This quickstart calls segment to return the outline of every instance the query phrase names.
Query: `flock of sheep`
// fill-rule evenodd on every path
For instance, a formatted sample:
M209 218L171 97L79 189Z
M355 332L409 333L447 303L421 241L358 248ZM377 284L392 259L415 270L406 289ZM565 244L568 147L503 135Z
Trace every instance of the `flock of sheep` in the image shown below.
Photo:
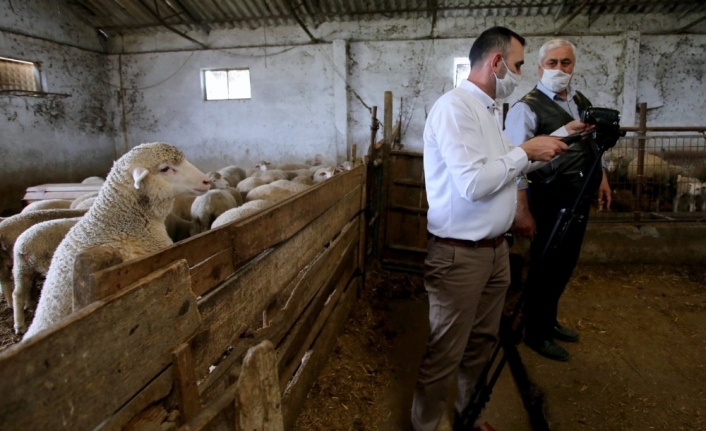
M0 282L5 299L13 309L15 333L24 335L25 340L42 330L54 325L73 312L73 275L75 259L83 251L96 247L108 248L124 261L162 249L180 240L249 216L331 177L336 173L351 168L349 161L337 167L324 165L320 155L304 164L285 164L276 168L269 163L262 162L250 169L231 166L205 174L191 164L177 148L165 143L151 143L137 146L116 161L105 180L95 177L87 178L84 183L102 183L100 192L83 195L72 201L60 200L46 200L30 204L19 214L0 221ZM24 310L34 306L30 303L32 287L45 277L32 325L26 328Z
M644 190L656 204L655 211L670 210L674 212L695 211L706 211L706 201L702 196L702 182L706 181L706 167L703 163L694 165L690 167L679 166L668 162L655 154L644 153L643 175L646 186ZM615 209L633 211L636 198L632 191L624 188L626 185L638 183L638 165L637 150L632 148L617 147L605 153L606 168L610 184L614 188L621 187L614 191L614 203ZM660 201L666 205L660 205Z

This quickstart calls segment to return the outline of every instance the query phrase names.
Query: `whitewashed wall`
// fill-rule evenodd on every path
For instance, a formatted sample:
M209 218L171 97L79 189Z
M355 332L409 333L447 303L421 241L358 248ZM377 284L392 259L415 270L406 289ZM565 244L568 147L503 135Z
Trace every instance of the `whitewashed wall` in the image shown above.
M50 99L0 96L0 151L4 166L0 173L0 212L18 208L25 187L44 182L63 182L106 173L112 160L141 142L164 141L178 145L197 166L206 171L228 164L248 165L263 159L273 162L300 161L320 152L332 163L345 159L352 144L357 143L360 154L368 149L370 107L377 104L381 121L384 91L391 90L395 98L394 120L402 119L404 148L419 151L426 113L439 96L452 87L453 58L467 56L474 37L493 24L510 27L527 37L526 63L521 85L507 102L513 102L537 83L536 55L539 47L563 24L550 16L443 18L433 30L429 19L395 19L382 21L322 24L310 31L323 43L313 43L299 26L190 32L189 36L203 43L208 49L168 32L128 35L101 41L94 30L80 21L59 1L29 0L0 3L0 55L42 62L47 91L71 94L70 98ZM694 20L695 16L578 16L562 31L577 45L579 57L574 84L597 105L622 110L626 125L634 121L633 105L645 100L651 108L648 119L652 125L703 125L706 21L690 28L691 35L665 36L659 34L681 28ZM205 102L201 82L202 69L246 67L251 70L252 100Z
M44 91L67 95L71 97L19 97L0 94L0 213L11 213L21 208L21 199L27 187L50 182L65 182L78 181L90 175L105 175L110 168L114 155L113 111L108 108L111 89L105 84L109 75L106 55L98 52L99 44L93 29L82 24L64 7L57 6L55 1L33 1L26 2L12 1L12 7L5 1L0 9L0 56L26 60L40 63ZM24 36L30 31L36 36ZM61 43L49 41L57 38Z

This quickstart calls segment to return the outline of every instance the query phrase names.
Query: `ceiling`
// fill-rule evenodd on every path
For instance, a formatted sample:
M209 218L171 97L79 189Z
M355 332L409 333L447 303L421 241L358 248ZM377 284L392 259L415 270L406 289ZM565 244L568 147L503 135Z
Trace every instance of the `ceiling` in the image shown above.
M170 31L181 33L196 30L208 32L214 29L239 27L254 29L266 26L300 25L314 39L309 31L326 22L365 21L380 21L392 18L427 19L434 23L439 19L449 17L520 16L553 16L556 21L563 20L565 25L578 15L669 14L678 19L684 19L694 15L694 20L678 30L683 31L705 20L706 16L701 16L704 10L704 0L65 0L79 17L108 36L122 34Z

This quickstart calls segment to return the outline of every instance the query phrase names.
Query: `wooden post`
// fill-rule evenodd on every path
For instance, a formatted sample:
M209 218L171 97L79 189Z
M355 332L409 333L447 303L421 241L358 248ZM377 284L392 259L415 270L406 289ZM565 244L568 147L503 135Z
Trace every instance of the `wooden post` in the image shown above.
M236 412L235 431L284 431L279 381L277 370L277 358L272 343L266 340L248 350L244 360L241 373L237 383L237 390L235 398L235 406Z
M644 164L645 144L646 126L647 104L643 102L639 104L639 118L638 133L639 137L638 142L638 148L637 157L638 161L637 168L636 205L636 209L634 215L634 220L637 222L641 221L642 205L642 197L645 179L644 174Z
M108 267L122 263L122 259L115 250L104 247L94 247L80 253L76 258L74 265L73 306L74 312L92 303L105 297L95 280L94 273Z
M355 144L352 144L351 153L349 160L353 165L354 167L356 163L357 149L357 144L353 143Z
M371 124L370 128L371 132L370 137L370 145L368 153L369 159L373 159L375 145L376 141L377 130L379 129L379 123L376 117L377 113L377 106L373 106L371 110Z
M377 240L378 246L378 255L382 256L384 253L387 234L389 195L391 172L391 162L390 153L393 142L392 143L393 127L392 123L393 111L393 96L391 91L386 91L384 97L384 124L383 133L384 141L382 159L383 157L382 169L381 200L381 205L379 215L381 227Z
M190 347L188 343L183 343L177 347L172 356L173 360L174 383L177 402L183 422L189 421L197 415L201 409L201 403L196 381L194 362Z

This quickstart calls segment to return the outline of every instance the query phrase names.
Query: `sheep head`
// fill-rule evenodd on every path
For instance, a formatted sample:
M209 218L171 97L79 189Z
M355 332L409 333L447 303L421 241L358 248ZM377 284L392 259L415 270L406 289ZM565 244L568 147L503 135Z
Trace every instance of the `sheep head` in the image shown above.
M131 177L134 189L140 190L143 185L150 183L150 188L159 190L168 197L172 197L183 194L198 195L204 194L211 187L210 179L188 161L182 152L175 147L165 143L150 143L137 146L127 153L116 162L109 176L117 175L124 178Z

